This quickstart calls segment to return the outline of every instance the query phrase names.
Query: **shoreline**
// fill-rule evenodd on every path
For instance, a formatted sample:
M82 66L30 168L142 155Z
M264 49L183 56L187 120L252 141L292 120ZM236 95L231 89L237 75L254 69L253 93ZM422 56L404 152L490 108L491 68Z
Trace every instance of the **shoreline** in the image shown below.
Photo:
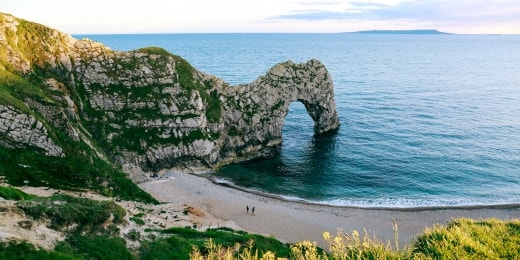
M245 188L226 182L220 182L214 178L209 174L196 174L186 173L199 177L207 179L216 185L238 190L242 191L242 192L254 194L259 196L266 197L286 202L291 202L319 206L332 207L357 209L378 210L383 210L413 212L426 210L461 209L473 210L484 209L509 209L520 208L520 203L508 203L486 204L449 205L416 206L404 206L400 207L382 206L367 206L345 205L339 205L323 203L316 201L312 201L298 198L292 199L286 198L283 196Z
M202 218L199 227L231 226L252 233L256 233L274 237L283 242L294 243L306 240L317 242L318 246L324 248L328 246L322 237L323 232L327 231L333 233L340 229L347 233L366 230L367 234L384 242L390 241L395 244L394 238L393 221L397 222L400 247L408 244L427 228L431 228L435 225L444 225L455 218L464 218L481 219L496 218L506 220L520 218L520 204L447 207L396 208L368 208L317 204L304 201L293 201L257 193L248 190L215 183L205 176L175 171L167 171L159 178L138 185L161 202L174 202L197 208L207 213L209 222ZM254 215L246 211L246 207L255 207Z

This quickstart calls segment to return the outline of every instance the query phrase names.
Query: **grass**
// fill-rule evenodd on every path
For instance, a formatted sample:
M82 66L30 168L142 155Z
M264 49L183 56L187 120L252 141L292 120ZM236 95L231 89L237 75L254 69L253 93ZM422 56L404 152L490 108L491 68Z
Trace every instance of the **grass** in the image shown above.
M205 112L208 122L212 123L216 123L220 121L222 110L222 105L220 99L220 94L215 90L209 92L211 87L211 83L207 81L203 83L195 81L194 76L195 69L185 60L178 56L172 55L175 59L175 65L178 77L178 81L182 87L186 90L188 94L192 91L197 91L202 99L203 103L206 104L206 112Z
M520 220L505 221L494 219L479 221L468 219L458 219L452 221L446 226L438 226L428 229L407 247L400 249L389 242L385 243L369 236L365 232L361 235L356 230L349 234L340 231L332 237L327 231L323 235L329 246L327 253L318 249L315 243L304 241L290 246L291 252L290 259L520 259ZM275 259L280 256L273 251L260 252L249 246L238 246L234 247L226 246L214 241L206 241L203 250L195 246L190 256L194 259L219 259L223 256L227 259ZM398 234L395 225L396 239Z
M78 234L69 236L65 241L59 243L55 248L54 252L69 256L73 259L137 259L128 249L125 242L122 238L103 235L98 236L92 235L85 235Z
M151 54L165 56L173 56L171 53L164 49L159 47L146 47L144 48L138 49L136 52Z
M14 188L0 187L3 194L20 194L27 199L18 201L17 207L24 211L25 215L42 222L48 222L50 228L64 231L67 237L64 241L59 242L52 251L44 250L24 241L18 241L0 242L0 259L135 259L134 255L128 249L126 243L119 235L119 231L116 224L123 224L126 211L111 201L99 201L83 198L78 198L65 195L56 194L50 197L24 196L22 192ZM20 197L16 196L5 196L11 199ZM33 223L29 219L26 223Z
M417 240L412 251L412 255L418 257L423 257L431 259L445 259L449 258L456 259L516 259L520 258L520 220L515 220L507 222L495 219L481 221L477 221L469 219L459 219L451 222L446 227L438 226L426 230Z
M127 248L125 241L119 238L104 236L92 236L78 235L76 236L71 236L64 241L58 243L53 251L50 251L39 248L25 241L20 241L0 242L0 259L22 259L26 260L33 259L44 259L55 260L64 259L68 260L77 259L137 259Z
M36 197L25 193L18 189L10 187L0 186L0 197L5 199L8 200L26 200L35 198Z
M7 69L2 65L0 68L0 82L2 82L2 86L0 88L0 104L6 104L11 105L23 111L28 112L27 106L23 102L19 97L28 96L34 96L38 94L38 91L35 92L34 86L21 77L12 72Z
M139 225L144 225L145 223L145 222L140 216L136 215L133 216L129 218L129 219Z
M125 173L97 157L78 152L84 150L84 148L77 149L75 153L70 153L67 157L61 158L46 156L41 154L38 150L32 149L18 149L10 150L0 147L0 176L5 176L6 180L12 185L18 186L25 185L25 181L28 181L28 185L35 186L44 186L58 189L77 190L95 190L104 195L118 197L122 199L139 201L151 203L157 203L157 201L147 193L142 190L128 178Z
M113 224L121 224L126 213L124 209L120 207L112 201L99 201L83 198L77 198L65 195L56 194L50 197L39 197L29 200L19 202L18 207L22 209L26 215L38 220L50 219L50 226L55 229L60 230L75 225L77 230L86 231L94 230L106 223L110 220Z
M252 249L261 252L274 251L280 256L289 257L290 250L288 246L273 238L234 230L226 228L211 229L205 232L200 232L190 228L173 228L162 231L163 236L165 234L170 235L166 238L159 238L154 241L144 243L140 251L140 259L187 259L194 247L201 251L206 253L205 244L210 240L223 247L234 247L237 243L242 246L248 245L251 241L255 241Z
M11 241L9 242L0 242L0 259L18 259L22 260L37 259L57 259L55 260L64 259L78 259L78 258L65 254L58 252L53 251L49 251L42 249L37 248L33 245L25 241Z

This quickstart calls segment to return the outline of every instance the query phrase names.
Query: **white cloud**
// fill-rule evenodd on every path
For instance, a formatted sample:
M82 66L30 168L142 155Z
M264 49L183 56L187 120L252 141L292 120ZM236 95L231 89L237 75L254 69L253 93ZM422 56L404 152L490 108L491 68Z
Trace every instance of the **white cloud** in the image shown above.
M345 7L336 9L310 9L306 11L296 10L282 15L270 17L272 19L286 22L297 20L302 20L311 22L320 21L347 21L365 24L374 24L385 22L387 29L400 29L393 26L402 26L410 28L419 25L427 25L431 28L443 27L443 29L454 32L483 33L495 31L499 33L520 33L520 3L516 0L497 0L493 1L485 0L468 0L464 1L438 0L382 1L372 0L370 1L350 1ZM478 31L479 28L486 31Z
M153 0L149 1L135 0L91 0L87 1L69 0L1 0L0 11L5 12L54 27L69 33L146 33L169 32L336 32L369 29L394 29L433 28L451 32L470 33L520 33L520 1L516 0L371 0L262 0L191 0L187 1Z

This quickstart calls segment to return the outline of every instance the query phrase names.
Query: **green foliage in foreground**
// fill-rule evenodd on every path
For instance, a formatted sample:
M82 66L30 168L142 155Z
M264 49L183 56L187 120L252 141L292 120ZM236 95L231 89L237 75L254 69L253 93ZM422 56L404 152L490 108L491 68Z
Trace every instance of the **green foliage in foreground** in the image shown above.
M468 219L458 219L449 223L447 227L438 226L427 230L417 239L412 250L412 256L423 256L434 259L520 259L520 220L515 220L507 222L495 219L483 221L476 221Z
M483 221L477 221L469 219L459 219L453 221L446 226L438 226L427 230L410 245L404 249L393 248L390 242L384 243L368 236L365 232L362 236L356 230L350 234L339 232L332 237L327 231L323 235L329 246L327 254L319 251L315 243L304 241L290 246L291 252L290 259L432 259L520 259L520 220L514 220L507 222L495 219L491 219ZM273 251L261 253L249 246L244 248L240 247L230 248L210 240L205 242L203 251L195 247L190 255L191 259L263 259L275 259L281 256Z
M23 210L26 215L43 222L50 221L50 228L57 230L65 230L67 238L57 244L53 252L37 248L26 242L19 242L15 241L0 243L0 259L136 259L127 247L125 240L119 237L119 228L115 225L123 223L126 211L113 201L98 201L86 198L79 198L60 194L56 194L50 197L41 197L31 196L17 202L17 207ZM28 195L15 188L0 187L0 193L5 190L15 194L19 193Z
M54 251L49 251L37 248L33 245L24 241L20 242L13 241L0 243L0 259L47 259L51 260L58 259L106 259L136 259L127 248L124 240L117 237L109 237L104 235L98 236L86 236L77 234L77 236L72 236L57 245Z
M328 251L321 250L315 243L305 241L292 245L285 245L274 239L225 228L215 229L201 232L188 228L176 228L160 231L159 238L143 241L140 250L132 254L127 248L125 241L120 238L106 235L86 235L82 233L76 233L57 245L52 252L37 248L25 242L0 242L0 258L18 259L200 259L236 259L247 260L287 258L292 259L425 259L520 259L520 220L504 221L493 219L478 221L467 219L457 219L444 226L438 226L428 229L411 244L403 249L398 249L389 242L385 243L355 231L348 233L339 232L333 235L325 232L324 237L329 246Z
M206 252L204 248L206 242L211 239L220 245L227 247L235 247L237 244L241 246L247 245L251 241L255 241L251 249L263 253L270 251L276 252L279 257L289 257L290 251L288 246L273 238L254 234L249 234L242 231L237 231L227 228L210 229L204 232L200 232L189 228L172 228L162 231L162 233L170 235L169 237L156 239L155 241L143 243L140 252L140 259L186 259L194 248Z

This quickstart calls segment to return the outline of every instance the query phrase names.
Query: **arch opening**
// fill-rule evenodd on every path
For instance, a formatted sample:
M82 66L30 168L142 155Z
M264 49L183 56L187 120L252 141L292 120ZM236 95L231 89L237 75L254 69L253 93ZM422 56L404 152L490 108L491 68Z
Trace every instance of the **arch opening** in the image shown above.
M288 109L288 111L284 119L284 122L282 130L282 145L286 147L292 148L297 146L306 140L310 140L314 134L314 127L315 121L310 115L304 103L298 100L290 103Z

